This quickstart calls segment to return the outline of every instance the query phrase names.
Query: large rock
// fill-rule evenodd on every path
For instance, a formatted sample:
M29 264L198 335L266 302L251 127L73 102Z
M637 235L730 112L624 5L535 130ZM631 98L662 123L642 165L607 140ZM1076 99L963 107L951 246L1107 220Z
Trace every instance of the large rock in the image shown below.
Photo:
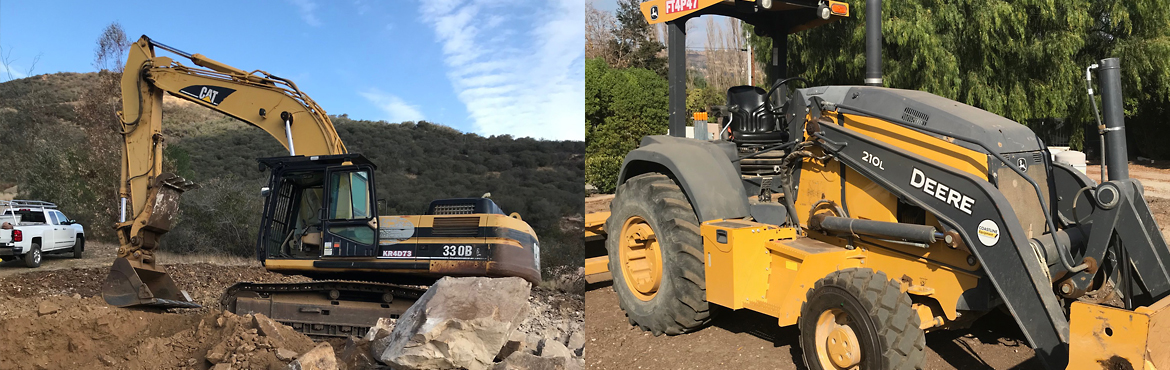
M516 352L501 362L494 365L490 370L566 370L569 364L567 358L555 357L543 357L521 352Z
M43 301L38 304L38 316L42 316L49 315L56 313L61 310L60 306L52 302L47 301Z
M571 352L572 351L577 357L583 356L583 351L585 344L585 338L581 331L576 331L571 334L568 341L567 346Z
M338 360L344 370L371 370L376 368L377 364L371 355L370 342L362 338L350 336L346 340L339 355Z
M545 339L541 342L540 355L542 357L551 357L568 359L572 357L572 352L563 344L559 340Z
M510 334L509 338L495 358L497 361L505 359L516 352L521 352L526 349L524 339L525 341L525 334L519 331L515 331Z
M253 324L258 330L260 334L280 343L283 343L284 339L278 328L281 324L277 323L261 313L256 313L253 317Z
M389 334L393 329L397 320L392 318L379 318L374 326L370 328L365 337L366 340L372 342Z
M527 316L529 309L530 284L521 278L485 278L481 277L463 278L446 277L437 282L398 319L390 335L380 340L384 345L375 344L372 348L384 348L381 353L374 353L378 360L395 368L410 369L430 369L463 368L474 370L487 369L507 341L511 333Z
M338 363L332 346L326 342L322 342L311 350L303 354L288 366L287 370L338 370Z

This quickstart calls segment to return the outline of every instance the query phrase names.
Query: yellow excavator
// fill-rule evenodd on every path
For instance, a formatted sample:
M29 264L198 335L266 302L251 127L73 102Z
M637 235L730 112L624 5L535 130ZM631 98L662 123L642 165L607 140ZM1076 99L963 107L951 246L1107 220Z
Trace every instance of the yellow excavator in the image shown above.
M189 54L144 36L131 46L121 83L124 107L119 113L124 144L121 161L120 218L116 228L121 245L101 293L112 306L199 307L171 279L157 261L155 252L177 213L180 194L195 187L193 183L163 170L162 100L165 93L228 115L267 132L288 150L288 156L258 159L260 169L270 171L269 183L262 191L265 201L256 247L257 257L269 271L308 276L319 280L297 284L239 283L223 294L223 308L241 313L260 312L308 334L324 336L360 335L380 317L397 317L424 291L417 288L443 276L513 276L540 282L539 243L533 229L516 214L507 215L488 198L441 199L432 202L424 215L378 216L375 189L375 165L359 154L348 153L325 111L291 81L259 70L247 72L198 54ZM155 53L157 47L190 61L194 67Z
M867 2L866 86L815 86L785 72L786 35L849 17L848 3L819 0L650 0L640 4L648 23L666 23L669 35L670 133L685 133L685 22L706 14L740 18L773 41L769 89L739 85L728 89L721 140L701 140L672 136L647 136L624 159L605 227L589 229L593 237L606 233L607 266L592 265L591 274L611 273L619 304L634 325L655 334L677 335L699 329L725 310L750 310L773 317L779 326L797 326L804 363L811 369L924 369L927 331L963 328L989 310L1009 311L1041 363L1049 369L1170 369L1170 251L1138 181L1128 177L1120 59L1102 59L1085 70L1086 81L1096 75L1103 108L1099 125L1109 177L1095 181L1065 162L1060 164L1035 132L1007 118L930 93L881 87L880 0Z

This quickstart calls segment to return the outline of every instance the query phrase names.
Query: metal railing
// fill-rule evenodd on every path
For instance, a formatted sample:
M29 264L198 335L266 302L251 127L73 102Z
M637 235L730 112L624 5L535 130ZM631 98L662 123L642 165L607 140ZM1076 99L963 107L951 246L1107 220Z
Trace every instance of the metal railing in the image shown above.
M9 208L29 208L52 209L57 209L58 207L55 203L33 200L0 200L0 208L4 209Z

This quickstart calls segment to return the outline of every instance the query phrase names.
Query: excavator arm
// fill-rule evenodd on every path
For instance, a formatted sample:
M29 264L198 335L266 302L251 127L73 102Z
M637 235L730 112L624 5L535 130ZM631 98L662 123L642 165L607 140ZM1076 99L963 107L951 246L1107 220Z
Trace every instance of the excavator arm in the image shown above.
M120 218L116 228L120 243L117 258L103 287L103 296L109 304L121 307L143 305L167 307L197 307L157 264L154 253L160 237L168 231L178 207L179 196L195 184L172 174L163 172L163 149L166 141L162 129L162 100L165 93L222 113L264 130L289 150L290 155L321 155L346 154L346 150L324 110L290 81L259 70L246 72L198 54L188 54L142 36L130 49L121 83L123 109L119 113L121 133L124 139L119 187ZM169 51L191 62L194 66L185 65L171 58L155 54L155 47Z

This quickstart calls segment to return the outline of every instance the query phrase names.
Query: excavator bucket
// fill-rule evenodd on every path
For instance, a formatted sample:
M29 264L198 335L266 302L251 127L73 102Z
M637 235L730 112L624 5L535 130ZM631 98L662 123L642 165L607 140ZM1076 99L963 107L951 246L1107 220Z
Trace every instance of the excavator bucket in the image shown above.
M163 269L157 265L152 253L162 235L169 231L175 215L178 211L179 198L183 192L196 187L194 183L169 173L162 173L155 178L147 196L147 203L142 211L132 220L118 225L119 234L128 235L129 244L124 244L119 250L119 257L114 262L102 288L102 294L108 304L119 307L146 306L169 308L196 308L201 306L193 302L185 292L179 289ZM127 256L134 256L128 260Z
M1070 309L1070 359L1068 369L1142 369L1147 370L1170 369L1170 352L1165 351L1170 345L1170 296L1147 306L1139 307L1132 311L1113 307L1077 302L1073 303Z
M109 275L103 285L102 292L104 298L108 304L119 307L148 306L166 308L197 308L202 306L192 301L185 291L180 290L165 271L145 266L134 267L127 258L118 258L114 262Z

